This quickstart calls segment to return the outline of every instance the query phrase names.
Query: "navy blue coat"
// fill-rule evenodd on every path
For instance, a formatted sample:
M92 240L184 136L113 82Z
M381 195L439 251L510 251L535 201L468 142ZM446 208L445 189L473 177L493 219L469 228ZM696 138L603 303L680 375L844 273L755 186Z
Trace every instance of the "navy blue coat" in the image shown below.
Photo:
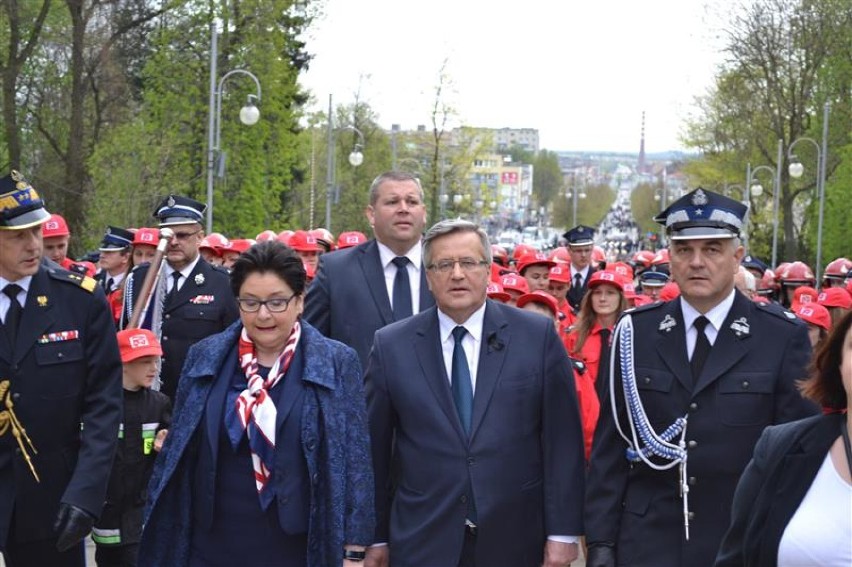
M302 380L305 390L302 409L301 446L311 481L311 497L308 542L309 567L325 567L340 563L344 544L371 544L374 532L373 481L361 368L353 351L340 343L326 339L308 324L303 323L301 340L304 353ZM149 501L139 560L139 567L181 567L188 563L191 539L192 483L198 450L193 444L199 437L199 428L208 426L201 420L214 382L231 379L232 375L224 369L226 359L235 351L242 324L237 322L221 333L208 337L190 349L179 387L172 425L162 451L157 460L149 488ZM283 471L279 470L280 460L276 457L273 477L284 478Z
M585 521L587 544L614 544L619 565L666 567L699 567L712 565L730 516L732 498L738 479L750 459L757 439L766 426L811 416L818 408L800 396L794 381L804 378L811 353L806 327L792 314L772 305L756 304L738 292L694 388L692 384L680 299L626 311L633 318L635 369L638 391L650 423L659 434L677 418L688 414L687 435L690 537L685 541L683 507L679 492L678 466L666 471L655 471L643 463L631 464L625 457L626 444L615 429L611 402L612 390L601 404L601 414L594 439L587 484ZM620 379L620 364L616 365L615 397L619 423L628 428Z
M121 365L113 320L101 287L92 279L43 264L32 278L18 331L14 358L10 353L5 329L0 325L0 379L10 381L10 393L16 415L39 453L28 450L41 482L35 481L10 431L0 438L0 549L5 544L14 507L17 542L45 540L57 537L53 528L60 501L79 507L97 517L102 509L116 445L122 405Z
M393 315L377 244L374 239L361 245L321 256L317 277L311 284L306 296L304 318L327 337L337 340L355 349L363 367L366 364L375 331L393 322ZM428 288L425 276L425 269L421 268L420 297L420 312L434 305L434 299Z
M584 450L576 392L568 358L550 319L489 300L486 307L474 398L470 440L464 432L454 404L440 344L436 307L377 331L366 374L371 437L376 480L377 541L389 542L393 567L456 566L461 554L469 498L474 499L478 532L475 551L477 564L492 567L539 567L547 535L581 535L584 484ZM395 483L391 471L399 471Z

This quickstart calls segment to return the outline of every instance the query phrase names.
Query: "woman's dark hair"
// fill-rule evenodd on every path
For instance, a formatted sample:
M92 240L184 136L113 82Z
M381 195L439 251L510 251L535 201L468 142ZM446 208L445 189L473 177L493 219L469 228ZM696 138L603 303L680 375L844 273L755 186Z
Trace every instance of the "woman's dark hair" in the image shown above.
M235 297L239 296L241 287L249 275L256 273L273 273L283 280L297 296L302 295L306 285L306 272L300 256L291 248L278 241L266 241L254 245L239 256L233 265L230 276L232 291Z
M841 366L843 359L846 336L852 326L852 311L843 316L833 328L827 338L819 342L810 366L809 379L798 383L803 396L815 402L825 408L840 410L847 407L847 395L842 383ZM851 352L846 356L852 356Z

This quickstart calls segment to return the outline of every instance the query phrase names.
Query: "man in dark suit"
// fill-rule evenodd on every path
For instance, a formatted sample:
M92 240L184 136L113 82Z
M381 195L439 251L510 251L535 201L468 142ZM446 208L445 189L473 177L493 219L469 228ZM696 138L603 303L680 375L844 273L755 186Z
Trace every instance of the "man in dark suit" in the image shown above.
M372 182L366 215L373 228L375 239L354 247L320 256L318 274L307 292L304 318L326 336L340 341L355 349L363 367L366 363L375 331L388 324L424 310L434 305L434 299L428 289L421 259L420 243L426 220L426 211L422 188L418 179L407 173L386 171Z
M582 225L578 225L562 235L566 240L570 258L571 286L568 292L567 297L569 303L575 311L579 310L580 304L586 292L590 276L596 270L591 264L591 259L594 243L594 228Z
M158 334L163 350L162 365L160 375L160 390L173 399L186 353L193 344L206 337L224 330L239 317L238 307L230 286L230 279L226 269L209 265L200 255L199 248L204 235L201 223L206 206L199 202L182 196L170 195L157 208L154 215L159 221L160 227L167 227L175 231L166 251L166 260L153 293L145 319L139 325ZM139 293L150 265L145 263L131 272L125 291L125 304L121 326L125 327L137 305Z
M8 567L81 567L85 565L83 541L102 509L116 443L122 403L121 366L113 322L101 287L91 278L66 271L55 264L43 262L42 224L50 217L37 193L20 174L14 171L0 180L0 321L0 463L0 549Z
M577 557L577 537L582 533L581 504L584 487L583 443L577 400L568 358L550 319L485 299L492 253L485 232L472 222L457 220L436 223L424 238L424 258L429 286L438 306L377 331L365 373L376 484L377 544L369 549L367 567L391 564L395 567L518 567L565 566Z
M657 303L627 311L618 324L612 340L617 350L608 399L603 399L591 457L585 508L585 520L589 567L612 567L619 565L664 567L712 565L728 520L736 482L749 460L756 441L767 425L793 420L813 413L817 408L800 397L795 382L805 377L811 351L806 328L793 314L768 304L756 304L735 290L734 278L744 251L738 240L747 208L737 201L699 188L676 201L654 220L666 226L670 244L671 272L682 293L678 300Z
M98 264L101 269L94 278L103 288L107 296L121 287L123 280L126 276L131 260L131 247L134 235L131 231L118 227L108 226L99 247L99 257Z

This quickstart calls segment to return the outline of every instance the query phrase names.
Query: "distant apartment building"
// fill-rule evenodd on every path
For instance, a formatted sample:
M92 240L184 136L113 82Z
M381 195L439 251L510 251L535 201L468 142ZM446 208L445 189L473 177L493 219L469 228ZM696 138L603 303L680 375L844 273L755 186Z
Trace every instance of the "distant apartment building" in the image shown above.
M539 134L537 129L531 128L491 128L466 127L462 128L454 128L450 133L450 145L459 145L463 139L470 141L472 132L472 143L489 148L495 152L505 152L514 147L519 147L527 151L535 153L539 152Z

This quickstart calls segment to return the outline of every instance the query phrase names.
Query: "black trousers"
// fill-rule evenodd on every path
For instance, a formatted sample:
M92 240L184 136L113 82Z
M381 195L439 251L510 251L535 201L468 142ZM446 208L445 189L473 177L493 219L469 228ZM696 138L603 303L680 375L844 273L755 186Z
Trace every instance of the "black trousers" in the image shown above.
M461 555L459 560L458 567L476 567L475 554L476 534L469 529L465 529L464 540Z
M86 567L84 542L82 542L65 552L59 552L56 548L56 539L43 540L23 543L17 543L11 536L3 553L7 567Z
M139 551L139 543L134 544L116 545L97 545L95 556L97 567L136 567Z

